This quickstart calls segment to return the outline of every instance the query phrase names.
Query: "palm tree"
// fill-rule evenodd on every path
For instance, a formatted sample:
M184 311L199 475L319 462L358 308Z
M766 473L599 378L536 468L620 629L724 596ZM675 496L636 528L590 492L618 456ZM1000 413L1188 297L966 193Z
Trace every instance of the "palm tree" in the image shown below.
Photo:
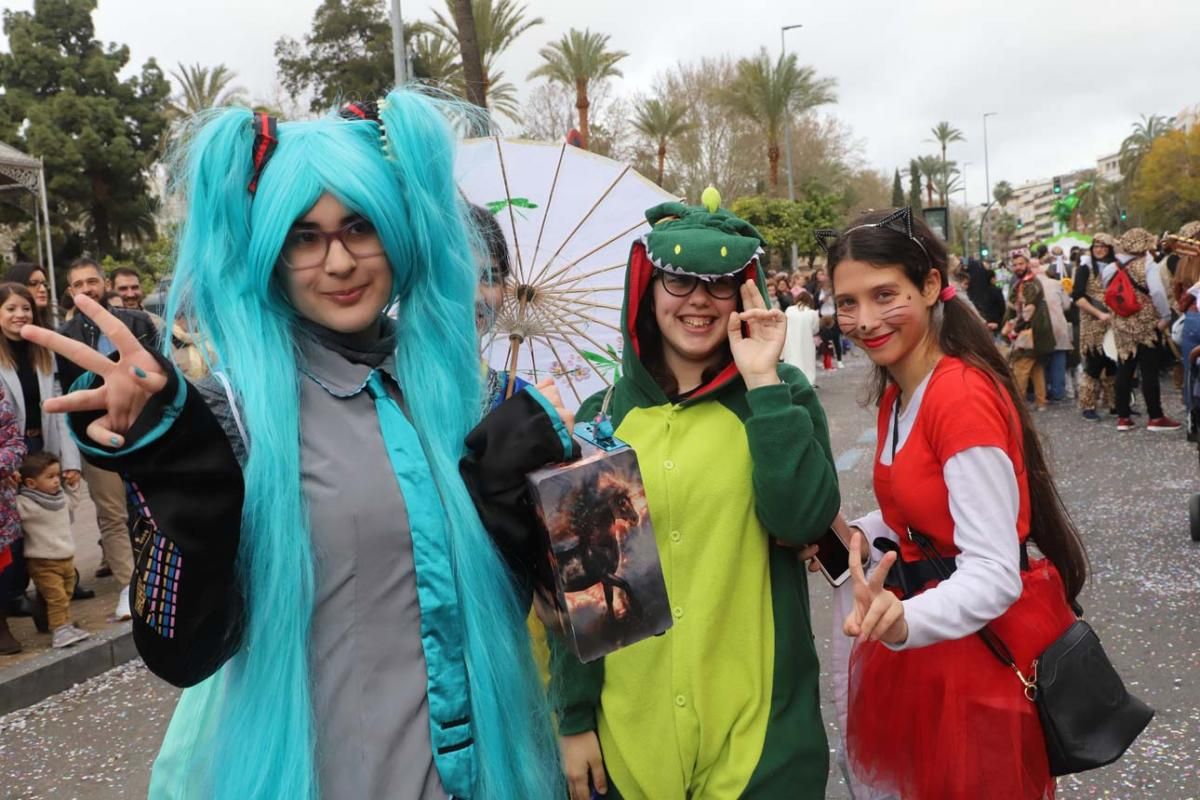
M942 205L946 205L946 199L961 189L960 172L953 161L941 163L939 172L933 178L934 187L938 194Z
M407 43L408 51L412 60L414 78L436 84L443 84L458 90L462 90L462 69L456 40L447 40L440 35L429 30L422 30L419 23L405 31L410 35Z
M633 125L635 129L653 141L657 142L657 185L662 186L663 182L668 141L689 132L695 127L694 123L685 119L689 110L688 106L680 101L649 99L642 102L636 110Z
M1002 208L1006 207L1008 202L1012 199L1014 192L1013 188L1009 182L1005 181L999 181L995 186L993 190L993 198Z
M180 63L177 71L172 71L171 75L179 85L179 94L169 101L168 110L171 115L178 117L187 116L212 107L247 104L245 88L230 85L238 76L223 64L210 68L197 64L190 67Z
M933 193L935 189L934 180L942 173L943 167L943 163L937 155L920 156L916 161L920 174L924 176L926 180L926 189L928 201L928 206L933 207Z
M1131 185L1141 161L1155 140L1175 127L1175 117L1167 118L1155 114L1148 118L1141 114L1141 121L1133 124L1133 131L1122 143L1120 151L1121 170L1123 178Z
M941 150L941 158L943 166L943 174L947 173L947 148L949 143L966 140L960 131L952 126L949 122L941 121L931 131L935 140L939 143ZM946 195L942 194L940 198L941 205L946 206Z
M820 105L836 102L835 80L830 78L818 78L813 67L799 67L794 54L782 56L773 64L765 48L755 58L741 58L736 67L735 78L723 94L725 102L731 110L759 125L765 134L769 167L769 181L772 192L778 192L780 151L779 140L784 124L790 124L792 116L801 114Z
M448 0L448 4L454 20L454 33L460 47L462 68L467 100L482 108L486 108L484 74L474 18L471 0Z
M594 33L587 29L582 32L573 28L559 40L539 49L539 55L546 61L528 75L529 79L542 77L575 89L581 147L587 150L589 137L589 107L588 90L591 83L611 77L620 77L623 73L615 66L629 53L608 50L609 35Z
M513 0L470 0L471 8L482 71L482 93L486 107L498 109L511 116L516 113L515 87L507 83L502 91L506 98L503 103L493 103L491 95L503 75L496 70L496 61L499 55L508 49L522 33L544 22L541 17L525 20L526 8ZM446 0L447 9L451 12L450 18L435 10L435 23L429 27L432 33L447 42L458 42L458 35L453 13L456 0Z

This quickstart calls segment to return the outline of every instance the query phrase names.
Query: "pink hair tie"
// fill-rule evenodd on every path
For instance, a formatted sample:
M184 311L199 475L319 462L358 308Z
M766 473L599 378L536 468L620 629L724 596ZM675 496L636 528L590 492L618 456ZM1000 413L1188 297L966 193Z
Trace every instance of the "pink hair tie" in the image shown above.
M948 285L940 292L940 299L943 303L948 302L956 297L957 293L956 288L952 285Z

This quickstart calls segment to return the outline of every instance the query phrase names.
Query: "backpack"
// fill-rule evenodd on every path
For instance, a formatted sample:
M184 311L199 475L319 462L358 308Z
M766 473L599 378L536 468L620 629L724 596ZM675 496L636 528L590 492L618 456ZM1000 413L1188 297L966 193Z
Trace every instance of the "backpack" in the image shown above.
M1124 318L1135 316L1142 308L1142 304L1137 295L1137 291L1147 296L1150 292L1146 287L1136 284L1124 266L1118 266L1116 273L1105 290L1104 297L1104 304L1116 315Z

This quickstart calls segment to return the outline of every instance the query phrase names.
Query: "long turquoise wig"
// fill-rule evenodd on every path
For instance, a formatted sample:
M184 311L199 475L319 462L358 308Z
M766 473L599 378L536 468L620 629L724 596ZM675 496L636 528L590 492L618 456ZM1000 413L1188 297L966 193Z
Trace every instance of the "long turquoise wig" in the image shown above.
M457 472L465 436L479 418L482 389L473 323L477 272L452 171L455 143L442 102L398 89L381 106L387 141L373 122L331 118L279 124L278 143L252 198L247 189L252 173L252 114L246 109L221 109L194 121L175 160L177 186L186 209L166 318L184 318L213 350L214 367L227 375L234 388L249 442L238 571L248 589L246 626L240 650L215 676L183 693L156 765L150 796L232 799L317 798L315 727L311 706L309 637L314 598L313 556L301 487L299 381L294 331L296 317L280 282L277 261L286 232L326 192L372 222L380 234L394 276L393 295L398 305L397 368L412 423L419 433L446 512L454 577L462 609L478 766L474 798L526 800L560 796L562 781L548 713L531 657L525 619L509 574L484 529Z

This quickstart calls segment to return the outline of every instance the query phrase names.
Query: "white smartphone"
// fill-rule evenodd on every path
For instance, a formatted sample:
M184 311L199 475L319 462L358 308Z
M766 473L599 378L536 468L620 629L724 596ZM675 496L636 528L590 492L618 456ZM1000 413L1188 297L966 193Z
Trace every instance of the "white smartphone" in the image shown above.
M849 564L850 554L849 547L832 526L816 543L818 547L816 559L822 573L830 584L834 587L840 587L850 576Z

